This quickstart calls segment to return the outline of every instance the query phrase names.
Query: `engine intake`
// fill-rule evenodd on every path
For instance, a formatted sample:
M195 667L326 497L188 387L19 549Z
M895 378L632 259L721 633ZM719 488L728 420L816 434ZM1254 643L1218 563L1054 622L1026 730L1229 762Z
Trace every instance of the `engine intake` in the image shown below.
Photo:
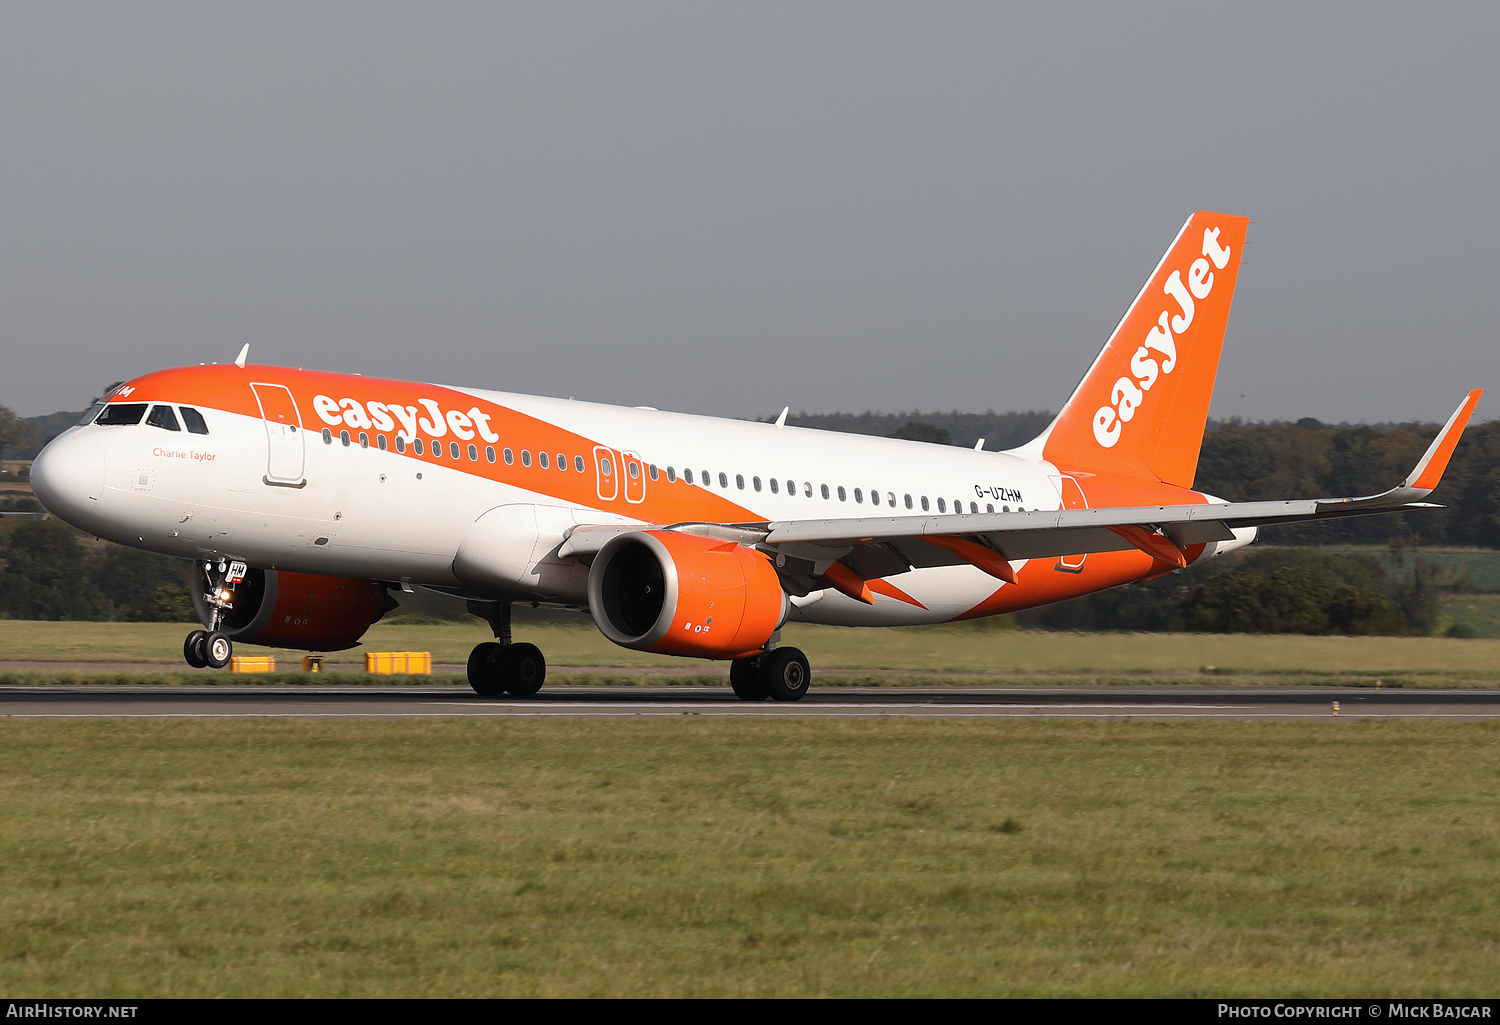
M670 531L640 531L619 535L606 543L593 562L588 579L589 607L596 625L607 638L624 647L666 654L722 659L742 658L758 653L787 617L788 599L767 555L737 543Z

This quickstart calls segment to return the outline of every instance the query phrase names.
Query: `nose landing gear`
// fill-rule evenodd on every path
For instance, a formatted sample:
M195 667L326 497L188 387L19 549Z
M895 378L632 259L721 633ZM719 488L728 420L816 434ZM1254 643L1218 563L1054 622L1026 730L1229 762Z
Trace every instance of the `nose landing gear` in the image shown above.
M473 650L467 663L467 676L472 689L481 696L496 697L508 694L519 697L534 696L545 683L546 665L542 652L534 645L527 643L511 643L511 608L508 603L469 601L468 608L471 613L487 620L490 624L496 640L479 644Z
M210 630L192 630L186 637L183 648L184 660L190 667L219 669L228 665L232 657L233 645L229 637L219 628L226 614L233 609L234 586L244 580L247 570L245 562L222 559L216 561L205 561L198 563L208 588L203 593L204 602L211 611Z

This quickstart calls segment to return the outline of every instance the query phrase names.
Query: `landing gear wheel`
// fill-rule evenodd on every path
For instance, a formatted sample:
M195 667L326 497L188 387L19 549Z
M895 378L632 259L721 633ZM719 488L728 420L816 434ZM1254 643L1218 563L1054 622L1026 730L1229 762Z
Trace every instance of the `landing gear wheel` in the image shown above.
M779 647L760 658L759 671L760 680L773 699L787 702L798 701L807 693L811 677L810 666L803 652L793 647Z
M222 631L215 631L208 634L202 644L202 651L207 667L217 669L221 669L229 664L232 654L232 642Z
M472 689L479 695L487 697L500 697L505 693L505 682L500 671L500 658L504 649L502 645L494 642L485 642L476 646L471 653L467 665L467 676Z
M546 666L542 652L534 645L527 643L515 643L504 648L501 658L502 673L506 681L506 689L512 696L527 697L535 695L541 688L545 680Z
M201 629L190 632L185 639L183 649L184 660L192 668L199 669L207 667L208 663L204 648L204 644L208 636L207 632Z
M527 643L504 645L494 642L484 642L474 648L468 661L468 678L472 689L481 696L498 697L507 693L519 697L531 697L540 690L545 680L546 668L544 657L537 647Z
M730 681L733 692L740 699L746 701L763 701L770 697L770 691L760 677L759 666L761 660L756 657L732 661L730 672Z

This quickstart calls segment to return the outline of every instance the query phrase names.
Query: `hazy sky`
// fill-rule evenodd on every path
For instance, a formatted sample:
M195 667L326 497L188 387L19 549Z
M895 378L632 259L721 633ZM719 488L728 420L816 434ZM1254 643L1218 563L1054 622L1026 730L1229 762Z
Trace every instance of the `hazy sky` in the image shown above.
M728 3L84 4L0 2L0 402L26 415L82 406L106 383L167 365L229 360L247 340L257 361L735 415L793 411L1058 408L1191 210L1208 207L1253 218L1213 410L1218 416L1441 420L1470 386L1500 386L1494 303L1500 272L1500 5L1263 4ZM1500 393L1480 405L1481 418L1500 416Z

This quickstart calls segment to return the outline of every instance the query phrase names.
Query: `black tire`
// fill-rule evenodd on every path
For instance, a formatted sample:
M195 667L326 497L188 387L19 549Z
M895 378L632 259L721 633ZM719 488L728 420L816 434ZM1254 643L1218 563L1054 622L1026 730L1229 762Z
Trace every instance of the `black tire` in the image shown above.
M208 636L208 632L200 629L189 633L184 641L183 652L185 662L192 668L199 669L207 667L208 663L204 650L204 643Z
M733 692L740 699L746 701L764 701L770 697L770 691L760 677L759 666L760 659L756 658L733 660L730 671L730 681Z
M545 683L546 665L542 652L534 645L527 643L516 643L503 648L500 663L502 677L505 681L505 688L512 696L527 697L535 695Z
M214 631L206 635L202 648L204 658L207 667L215 669L222 669L231 662L233 647L231 640L221 631Z
M774 700L788 702L798 701L805 696L810 685L811 673L808 661L803 652L793 647L778 647L760 659L760 679Z
M487 642L477 645L472 651L467 664L467 676L472 689L481 696L492 697L503 696L506 689L500 663L504 647L496 642Z

